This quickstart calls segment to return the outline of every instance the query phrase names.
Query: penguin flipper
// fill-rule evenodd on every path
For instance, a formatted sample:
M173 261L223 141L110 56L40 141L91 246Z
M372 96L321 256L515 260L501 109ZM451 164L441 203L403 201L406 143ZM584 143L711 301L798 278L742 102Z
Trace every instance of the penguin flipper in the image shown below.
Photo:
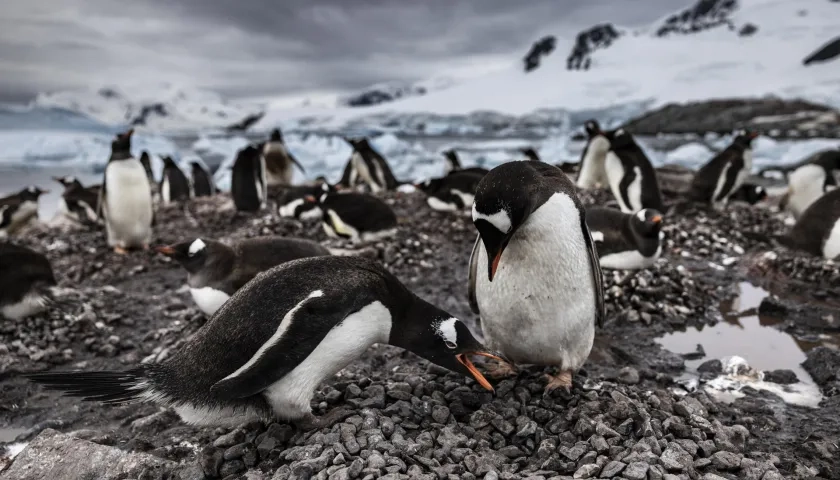
M592 271L594 289L596 306L596 324L600 327L604 326L606 314L604 296L603 277L598 253L588 226L586 222L586 218L585 211L581 210L581 226L587 246L589 261Z
M300 169L302 173L306 174L306 170L291 153L289 153L288 156L292 163L293 163Z
M733 192L733 188L739 172L744 167L743 162L744 161L737 158L731 161L729 169L725 171L726 177L725 181L717 196L712 200L715 202L719 202L725 199Z
M468 288L469 304L473 313L478 314L480 313L476 295L476 283L478 266L479 246L481 239L480 234L476 239L470 258L468 280Z
M96 219L103 219L103 212L104 204L106 200L106 178L107 164L103 173L103 179L99 193L97 204L96 213Z
M636 177L636 169L631 165L629 165L624 168L630 168L625 173L619 184L619 192L621 197L620 202L624 204L628 208L633 209L632 205L630 201L629 194L628 190L630 185L632 184Z

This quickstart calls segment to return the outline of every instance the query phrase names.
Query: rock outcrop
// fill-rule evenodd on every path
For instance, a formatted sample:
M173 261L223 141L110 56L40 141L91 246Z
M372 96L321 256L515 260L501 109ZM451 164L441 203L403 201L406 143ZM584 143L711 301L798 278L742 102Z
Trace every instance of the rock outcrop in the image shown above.
M690 34L727 25L731 29L735 28L730 18L732 13L738 8L738 0L699 0L694 5L678 13L669 16L656 31L656 35L662 37L673 34Z
M577 37L571 52L567 59L567 70L588 70L591 65L591 56L594 51L609 47L614 41L620 37L621 33L615 26L609 23L597 25L587 30L580 32Z
M550 54L553 52L556 46L556 38L553 36L545 36L533 44L531 48L524 58L524 68L525 72L533 71L539 67L541 58Z
M355 107L371 106L392 101L406 97L425 95L427 91L426 87L414 85L384 84L378 84L370 87L358 93L352 94L340 99L339 103L346 106Z
M837 37L821 47L803 60L803 64L806 66L816 62L825 62L837 58L840 54L840 37Z

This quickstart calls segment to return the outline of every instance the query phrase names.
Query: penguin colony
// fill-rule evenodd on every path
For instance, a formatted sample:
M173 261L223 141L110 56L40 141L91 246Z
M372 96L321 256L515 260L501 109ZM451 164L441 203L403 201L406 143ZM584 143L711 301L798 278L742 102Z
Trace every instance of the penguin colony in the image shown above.
M173 245L159 245L154 250L183 266L192 299L209 320L180 350L160 363L141 364L125 371L75 371L29 374L31 381L73 396L109 404L151 402L174 409L187 424L234 426L250 420L287 420L304 429L329 425L352 414L339 407L317 419L309 407L315 388L357 358L373 343L387 343L410 351L428 361L472 379L487 390L494 390L486 376L502 379L529 365L547 367L545 391L571 388L573 376L590 356L596 329L606 322L602 269L647 269L662 258L662 227L674 206L664 204L653 165L630 132L621 129L606 131L594 119L584 124L588 139L579 165L544 163L534 148L521 148L520 157L489 170L480 166L464 167L455 149L443 152L445 175L412 185L425 196L430 209L470 217L477 235L464 277L471 309L480 316L483 338L480 342L462 321L415 295L375 259L335 255L316 242L296 238L262 237L226 242L209 237L185 238ZM264 144L247 146L237 153L232 169L231 198L237 213L259 212L269 207L280 217L320 222L328 236L346 239L354 245L385 241L401 227L390 205L373 194L396 190L409 183L397 180L384 157L364 138L344 138L353 149L339 182L332 184L322 177L312 183L292 185L293 165L305 171L288 149L278 128ZM88 228L103 225L108 245L118 254L149 247L154 237L154 208L216 193L211 174L201 162L189 163L189 177L171 157L164 157L162 178L155 182L149 153L133 157L130 130L115 136L101 185L85 186L72 176L54 179L64 186L61 214ZM789 187L783 206L798 219L791 231L777 238L778 244L830 259L840 257L840 190L835 189L836 155L817 155L787 173ZM0 243L0 313L10 322L62 305L51 266L44 255L8 242ZM736 132L730 146L710 160L696 174L684 199L722 210L730 200L758 204L769 196L763 188L744 182L752 166L752 132ZM30 187L0 200L0 235L12 238L36 217L39 188ZM578 196L579 189L609 188L615 204L584 208ZM488 359L477 367L470 358L477 355ZM573 182L566 172L580 171Z

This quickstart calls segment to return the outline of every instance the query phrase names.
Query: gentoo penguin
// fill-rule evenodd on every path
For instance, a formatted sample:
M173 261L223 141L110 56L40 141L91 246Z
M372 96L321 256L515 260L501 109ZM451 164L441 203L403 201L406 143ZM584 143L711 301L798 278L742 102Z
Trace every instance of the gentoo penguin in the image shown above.
M305 221L312 220L320 220L323 216L322 212L315 202L309 202L305 199L310 196L315 197L321 195L325 190L336 194L337 190L331 185L324 180L312 185L297 185L288 187L277 197L278 213L281 217L289 218L293 217L299 220Z
M206 196L211 196L215 194L216 190L211 174L204 167L199 161L190 161L193 191L193 196L197 197Z
M111 155L105 169L103 182L101 187L98 208L103 213L96 216L105 219L108 244L118 253L126 253L126 249L140 247L147 248L152 236L153 209L151 188L142 164L131 153L131 139L133 128L124 133L117 134L111 145Z
M630 133L621 128L609 135L609 148L604 163L608 182L612 192L623 212L632 213L645 208L651 208L662 211L663 207L661 195L655 170L645 153L635 141Z
M532 161L541 161L539 154L531 147L525 147L520 149L520 152L525 155L526 159Z
M160 190L161 200L163 204L167 204L187 200L190 198L190 186L187 178L181 169L170 156L163 156L164 165L160 185Z
M472 209L472 219L479 233L469 263L469 298L472 311L480 314L486 342L513 362L559 367L559 375L549 377L547 391L570 386L572 375L586 360L593 344L595 324L602 325L605 316L602 276L594 243L585 219L585 212L572 183L557 167L540 162L522 161L501 164L490 171L479 183ZM515 371L513 366L501 363L495 374L501 376Z
M768 194L765 188L759 185L749 183L745 183L730 196L730 201L746 203L750 205L754 205L767 199L768 198Z
M582 153L580 164L580 171L576 182L577 188L589 189L608 185L608 181L605 163L607 154L610 149L610 142L607 133L602 130L598 122L594 120L589 120L584 125L587 137L587 143Z
M709 162L699 169L693 180L688 194L690 199L712 205L717 208L726 204L730 196L736 192L741 186L751 170L753 161L751 142L757 137L759 133L742 130L737 132L731 144L725 149L713 157Z
M334 238L346 238L355 243L365 243L379 240L394 235L397 230L397 217L391 208L383 201L371 195L359 193L337 193L329 191L325 184L319 196L307 196L306 201L316 203L322 212L322 226L327 235Z
M457 153L453 148L442 152L446 160L444 171L446 175L458 172L468 172L483 175L490 171L482 167L471 167L463 168Z
M6 238L16 233L32 221L37 219L39 197L47 191L35 186L30 186L15 194L0 198L0 207L4 207L6 220L0 228L0 238Z
M833 174L840 169L840 149L827 149L815 153L798 162L791 165L774 166L766 167L760 170L759 175L766 176L770 172L778 172L786 176L803 166L810 165L818 165L831 174L834 183L836 183L836 179Z
M302 239L268 236L241 240L229 245L207 238L198 238L169 246L158 247L157 251L179 262L188 272L188 283L192 297L198 307L210 318L234 293L261 272L294 259L316 256L329 255L330 251L315 242Z
M336 185L336 189L355 189L360 183L358 172L355 168L354 157L351 155L344 167L341 178Z
M790 231L785 235L778 237L779 242L790 248L803 251L832 260L840 257L840 189L833 189L812 203L801 215Z
M150 156L148 152L144 150L141 152L140 161L143 167L150 185L154 185L156 183L154 179L153 171L152 170Z
M143 364L125 371L76 371L27 374L30 380L66 394L108 404L119 404L147 401L173 408L185 422L198 425L222 425L231 427L250 421L290 420L303 429L326 427L353 414L340 407L317 419L310 410L315 388L358 357L374 343L390 344L410 351L442 367L475 379L485 390L493 387L468 358L473 355L500 358L475 339L464 323L418 297L376 261L358 257L323 256L290 261L260 274L236 293L183 347L160 363Z
M591 207L586 210L586 219L598 252L600 264L602 268L627 270L648 268L653 265L660 256L662 251L662 242L664 235L661 230L662 224L662 214L654 209L644 209L631 215L614 209L598 207Z
M808 162L803 164L788 174L788 188L783 198L781 207L790 212L795 218L799 218L810 205L827 192L837 188L837 181L834 175L834 171L840 171L840 151L824 151L812 156Z
M370 144L367 138L353 139L345 138L345 141L353 147L353 152L350 159L353 165L351 170L355 171L360 181L364 183L375 193L385 190L392 191L397 189L401 184L395 177L388 163Z
M6 242L0 242L0 316L13 321L43 312L53 301L53 288L57 285L49 260L42 254L25 247Z
M427 203L432 209L440 211L459 211L472 205L476 189L479 182L485 174L467 171L455 171L443 177L429 179L414 186L427 195Z
M97 215L100 186L96 185L85 188L75 176L54 177L53 179L65 186L59 201L58 213L65 218L80 225L93 225L99 222Z
M249 145L238 152L232 169L231 192L237 211L256 212L263 208L266 201L267 189L264 159L257 148Z
M275 128L271 133L269 140L262 145L261 152L264 158L266 171L266 180L268 186L281 185L291 185L293 176L292 163L302 170L305 174L305 169L288 150L286 146L280 129Z

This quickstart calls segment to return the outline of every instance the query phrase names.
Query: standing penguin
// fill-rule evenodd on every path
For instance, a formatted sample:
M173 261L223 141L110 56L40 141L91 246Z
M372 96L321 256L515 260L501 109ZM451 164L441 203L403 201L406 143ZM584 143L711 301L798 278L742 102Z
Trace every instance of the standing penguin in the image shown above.
M602 325L605 316L602 276L595 247L586 222L584 209L577 196L574 185L558 168L541 162L507 162L491 170L479 183L472 210L472 219L479 233L470 259L469 276L469 299L472 310L480 315L487 343L513 362L559 367L559 374L548 378L547 392L560 387L570 388L573 373L585 362L593 345L595 324ZM495 373L504 376L515 371L513 366L501 363Z
M444 171L445 175L461 169L462 167L461 163L456 150L454 149L448 149L442 152L445 160Z
M370 188L373 193L396 190L401 184L395 177L388 163L370 144L367 138L355 139L345 138L345 141L353 147L353 152L350 159L353 165L352 167L361 181L365 183Z
M606 168L606 156L610 149L610 142L607 133L602 130L598 122L594 120L589 120L583 125L587 135L587 143L582 153L580 164L580 170L576 184L578 188L585 189L595 188L599 186L604 186L608 184Z
M533 161L541 161L539 154L531 147L525 147L520 149L520 152L525 155L528 160Z
M6 219L0 226L0 238L6 238L15 234L31 222L37 220L39 196L48 192L35 186L30 186L15 194L0 198L0 205L4 210Z
M104 217L108 243L117 253L124 254L127 249L140 247L147 249L152 236L153 210L151 188L142 164L131 153L131 139L133 128L124 133L116 135L111 146L111 155L105 168L104 179L101 187L98 208L102 213L97 212L97 217Z
M334 238L346 238L355 243L364 243L376 241L394 235L397 231L397 217L391 208L383 201L371 195L358 193L332 193L325 184L320 196L308 196L306 201L316 203L321 210L323 216L322 225L326 234Z
M692 200L712 205L716 208L720 208L728 202L729 197L739 189L750 172L752 167L753 159L751 144L753 139L757 137L759 133L742 130L737 132L731 144L725 149L716 155L698 171L693 180L688 195Z
M663 205L656 173L650 161L641 148L629 133L622 129L618 129L609 136L610 148L606 155L605 164L607 179L612 192L623 212L628 213L636 212L644 208L651 208L662 211Z
M305 170L302 166L288 150L284 142L280 129L274 129L271 133L269 141L265 142L261 149L262 154L264 158L266 171L266 180L268 186L281 185L291 185L293 176L292 163L302 170L305 174Z
M163 157L164 166L160 186L161 203L166 204L188 200L190 197L190 186L187 178L181 169L170 156Z
M185 422L193 424L235 426L252 420L287 420L306 430L328 426L353 414L339 407L318 419L311 412L311 402L316 388L362 354L374 343L390 344L410 351L442 367L475 379L484 388L492 391L492 386L470 360L468 356L477 355L499 358L475 339L464 323L416 296L375 260L356 257L324 256L291 261L262 273L237 292L184 346L161 363L142 364L126 371L75 371L28 374L30 380L70 395L108 404L119 404L147 401L171 407Z
M239 240L229 245L206 238L198 238L173 245L157 248L157 251L179 262L188 271L188 283L192 297L198 307L210 318L234 293L261 272L291 260L316 256L330 255L330 251L317 243L309 240L271 236Z
M53 178L64 186L64 190L59 200L58 214L74 223L82 225L93 225L99 222L97 215L98 207L98 203L101 186L95 185L85 188L75 176L65 176Z
M190 164L191 168L193 191L194 197L210 196L214 195L216 191L214 183L211 175L199 161L191 161Z
M156 183L154 179L153 171L152 170L150 156L148 152L144 150L141 153L140 161L143 167L150 185L155 185Z
M263 208L266 202L267 188L265 173L265 162L260 152L256 147L249 145L238 152L232 169L231 192L237 211L256 212Z
M432 209L440 211L458 211L472 205L476 189L478 184L485 174L468 171L455 171L443 177L429 179L414 186L427 195L427 203Z
M779 242L790 248L807 252L813 255L820 256L828 260L833 260L840 257L840 189L833 189L819 198L804 211L790 231L785 235L778 237Z
M599 255L599 261L602 268L629 270L647 268L653 265L660 256L662 251L662 242L664 235L661 230L662 224L662 214L654 209L645 209L633 214L624 213L614 209L597 207L593 207L586 210L586 219Z

